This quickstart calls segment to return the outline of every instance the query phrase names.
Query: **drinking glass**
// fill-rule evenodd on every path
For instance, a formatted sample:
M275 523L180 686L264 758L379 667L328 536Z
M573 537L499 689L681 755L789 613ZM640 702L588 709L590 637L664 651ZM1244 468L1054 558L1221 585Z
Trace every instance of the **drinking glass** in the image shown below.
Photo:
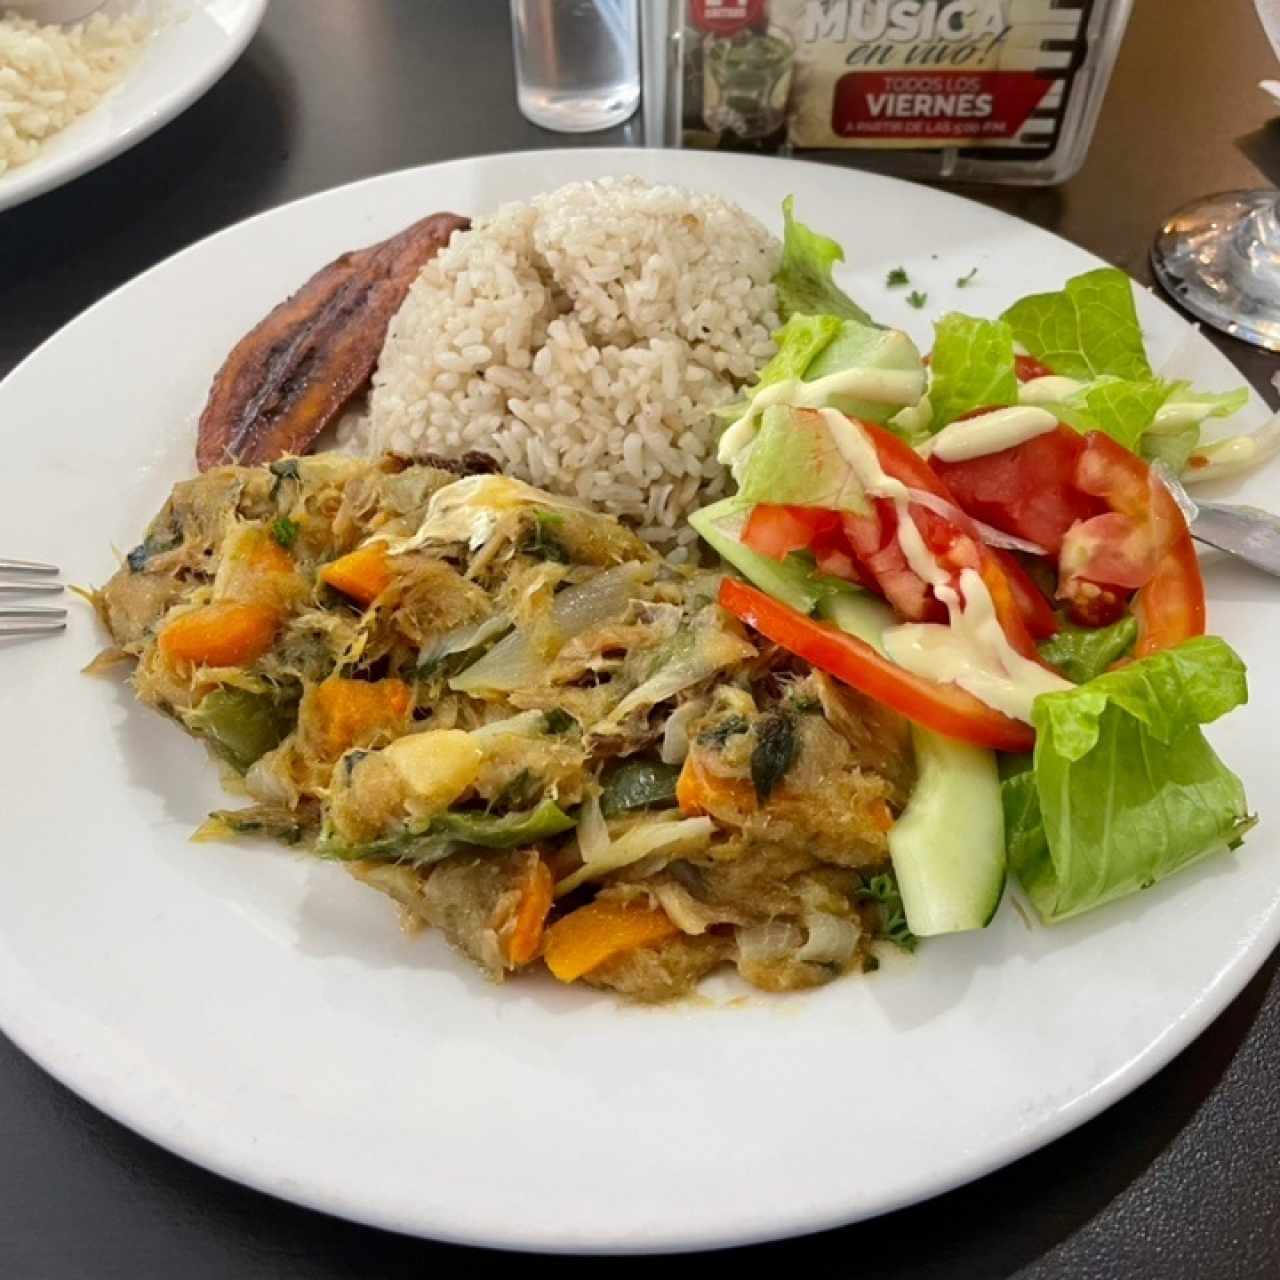
M586 132L605 129L627 120L636 111L640 98L639 38L637 0L511 0L513 35L518 105L523 115L535 124L559 132Z

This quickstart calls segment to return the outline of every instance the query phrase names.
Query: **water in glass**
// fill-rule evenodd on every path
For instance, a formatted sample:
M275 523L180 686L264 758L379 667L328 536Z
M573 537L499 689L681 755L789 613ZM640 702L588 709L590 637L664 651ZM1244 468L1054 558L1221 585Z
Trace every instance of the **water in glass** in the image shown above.
M633 115L640 98L637 0L511 0L518 102L521 112L536 125L562 132L582 132L604 129L620 123Z

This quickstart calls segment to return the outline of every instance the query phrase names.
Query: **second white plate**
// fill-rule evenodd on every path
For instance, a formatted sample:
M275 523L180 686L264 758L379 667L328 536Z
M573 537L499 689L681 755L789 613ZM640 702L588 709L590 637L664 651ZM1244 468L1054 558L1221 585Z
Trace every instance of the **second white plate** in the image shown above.
M261 23L268 0L145 0L152 10L163 16L159 28L124 81L91 110L48 141L33 160L0 175L0 212L78 177L142 141L201 97L238 58ZM107 11L119 7L126 0L108 0Z

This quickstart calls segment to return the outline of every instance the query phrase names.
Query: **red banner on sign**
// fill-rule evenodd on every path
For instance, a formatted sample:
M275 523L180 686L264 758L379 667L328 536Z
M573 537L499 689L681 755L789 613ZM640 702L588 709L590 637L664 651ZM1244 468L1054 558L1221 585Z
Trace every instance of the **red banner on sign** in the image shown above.
M1016 135L1056 81L1025 72L1003 71L901 71L848 73L835 84L832 106L832 130L843 137L908 141L1006 139Z
M725 35L734 33L759 22L764 14L765 0L691 0L689 12L693 26L702 31ZM656 4L660 0L651 0Z

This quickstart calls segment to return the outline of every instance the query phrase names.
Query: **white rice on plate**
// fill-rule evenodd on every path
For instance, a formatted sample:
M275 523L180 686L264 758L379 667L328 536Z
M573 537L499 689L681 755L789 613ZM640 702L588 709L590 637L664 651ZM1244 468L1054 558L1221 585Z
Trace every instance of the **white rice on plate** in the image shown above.
M33 159L47 140L96 106L101 98L120 83L137 60L155 25L150 15L136 8L113 14L102 11L73 26L47 25L6 12L0 0L0 175Z
M388 330L366 416L346 428L344 442L369 451L455 456L472 449L489 453L512 475L626 518L646 537L679 557L696 539L683 517L726 492L726 471L715 461L715 445L724 423L712 410L733 401L775 349L769 336L778 324L772 275L778 263L779 244L758 222L724 199L623 178L570 185L526 203L508 204L463 233L425 267Z

